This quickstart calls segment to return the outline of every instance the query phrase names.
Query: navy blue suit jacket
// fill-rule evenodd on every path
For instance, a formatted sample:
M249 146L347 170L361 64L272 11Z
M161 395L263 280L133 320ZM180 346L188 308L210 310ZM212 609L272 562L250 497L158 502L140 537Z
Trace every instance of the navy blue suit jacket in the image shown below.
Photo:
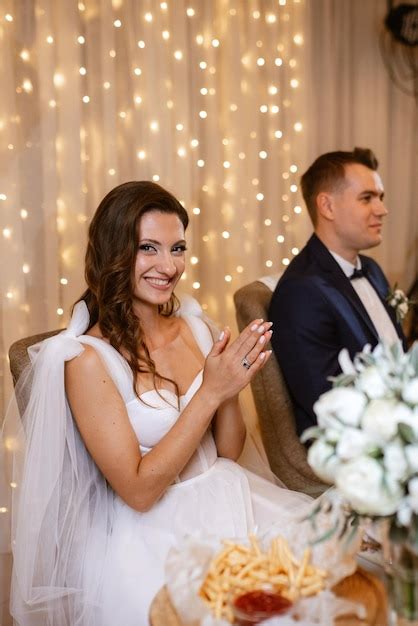
M319 238L314 234L300 253L292 261L281 278L273 294L269 312L269 320L273 322L272 346L281 368L294 405L298 434L316 423L313 405L320 395L332 386L328 378L341 372L338 362L338 355L342 348L347 348L352 357L368 343L373 347L379 342L377 331L350 281ZM405 348L405 339L393 308L388 306L385 300L389 290L389 285L379 265L371 258L360 255L362 267L367 273L367 277L382 301Z

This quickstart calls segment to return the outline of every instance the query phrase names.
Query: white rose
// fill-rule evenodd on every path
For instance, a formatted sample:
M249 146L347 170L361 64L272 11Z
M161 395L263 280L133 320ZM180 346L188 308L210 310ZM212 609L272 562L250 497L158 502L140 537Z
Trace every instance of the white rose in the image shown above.
M415 513L418 513L418 477L415 477L410 480L408 484L408 488L409 494L408 501L412 509Z
M362 456L343 464L337 469L336 480L336 485L343 496L350 504L353 510L361 514L383 516L393 514L397 509L402 499L403 492L399 485L393 485L390 490L385 486L383 466L372 457Z
M407 477L408 471L408 464L402 444L398 441L394 441L387 444L384 449L384 457L383 464L391 480L398 481L402 481Z
M334 484L335 471L339 464L338 458L336 457L334 447L320 439L317 439L311 446L308 451L308 463L319 477L327 483Z
M358 425L366 403L366 398L364 394L352 388L336 387L321 395L317 402L314 405L314 411L317 417L319 426L326 428L336 428L339 430L344 427L344 424L354 426Z
M413 410L404 405L398 404L403 407L403 412L397 412L398 422L402 422L409 425L412 429L416 437L418 437L418 405Z
M409 423L412 417L412 413L409 408L393 399L388 400L380 399L375 399L370 402L363 415L362 424L364 431L383 444L391 439L396 435L399 422Z
M405 453L410 470L411 473L418 473L418 444L411 444L406 446L405 447Z
M402 393L402 397L404 401L414 405L418 404L418 376L408 382L403 386Z
M408 313L409 307L407 302L402 302L402 303L398 305L398 310L403 318L407 314Z
M397 519L400 525L408 527L411 521L412 515L412 509L409 503L404 499L401 504L397 512Z
M382 397L386 394L388 390L380 371L376 366L369 366L360 375L357 380L356 385L357 388L367 394L369 398L373 399Z
M365 453L373 446L373 442L369 436L364 431L354 428L346 427L342 433L336 448L336 452L339 458L343 460L348 460Z

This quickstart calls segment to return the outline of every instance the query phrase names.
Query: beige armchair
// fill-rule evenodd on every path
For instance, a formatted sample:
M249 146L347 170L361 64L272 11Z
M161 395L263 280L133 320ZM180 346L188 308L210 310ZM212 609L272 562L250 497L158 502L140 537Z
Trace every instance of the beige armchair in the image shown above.
M15 342L10 346L9 353L10 369L12 374L14 386L15 385L27 365L29 365L29 361L28 348L31 346L59 333L62 329L51 331L27 337L19 340Z
M297 435L292 405L283 377L276 359L272 355L265 367L256 375L251 384L255 404L258 415L262 439L271 468L277 476L288 488L306 493L313 496L318 496L327 488L315 475L308 464L306 458L306 449L300 442ZM272 276L242 287L234 295L237 322L240 330L247 326L253 319L259 318L268 319L268 310L272 292L277 281Z

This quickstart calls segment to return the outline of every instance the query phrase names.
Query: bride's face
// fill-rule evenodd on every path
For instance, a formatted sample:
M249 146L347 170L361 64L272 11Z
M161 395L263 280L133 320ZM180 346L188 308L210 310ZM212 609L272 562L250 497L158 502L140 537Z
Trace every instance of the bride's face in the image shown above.
M182 223L176 214L163 213L156 210L147 213L141 218L138 228L138 248L135 266L135 279L134 293L135 299L140 303L151 305L163 305L170 299L171 295L185 268L185 254L186 246L184 228Z

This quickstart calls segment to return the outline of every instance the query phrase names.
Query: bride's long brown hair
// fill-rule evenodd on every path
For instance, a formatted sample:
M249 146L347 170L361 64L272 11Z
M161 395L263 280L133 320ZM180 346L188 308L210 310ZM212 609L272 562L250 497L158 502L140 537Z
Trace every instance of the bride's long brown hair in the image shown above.
M88 287L81 297L86 302L90 315L89 329L98 322L101 333L113 347L124 355L133 373L134 389L137 395L136 383L139 373L151 373L156 390L158 380L166 380L173 384L178 396L178 389L175 382L158 374L146 344L140 320L133 310L134 272L138 246L138 225L144 214L153 211L177 215L186 230L188 223L188 215L184 208L173 195L155 183L147 181L133 181L119 185L108 193L99 205L89 227L88 242L85 260L85 277ZM180 304L173 293L168 303L158 309L162 315L169 316L175 312Z

